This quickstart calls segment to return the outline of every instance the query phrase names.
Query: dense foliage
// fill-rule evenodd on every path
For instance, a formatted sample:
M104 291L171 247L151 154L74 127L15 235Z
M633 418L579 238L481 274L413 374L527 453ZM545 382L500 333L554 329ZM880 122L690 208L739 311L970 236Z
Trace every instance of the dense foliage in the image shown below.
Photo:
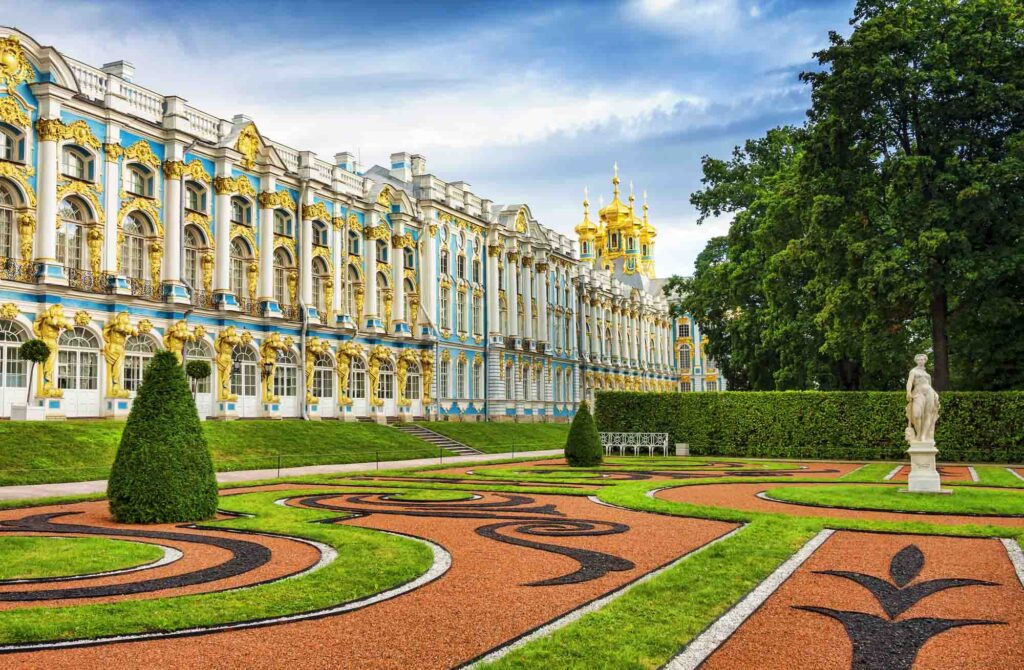
M569 465L573 467L592 467L601 464L603 454L598 434L593 417L586 402L582 402L579 407L571 425L565 447L565 456Z
M211 457L185 375L174 354L167 350L156 354L148 365L123 432L108 484L108 494L111 512L117 520L127 523L162 523L192 521L214 517L217 507L218 493Z
M599 430L617 432L669 432L671 441L688 443L693 455L856 459L863 458L905 459L905 392L813 392L679 393L657 394L606 392L597 394L596 419ZM935 432L940 461L1021 462L1024 458L1024 392L946 392L941 395L941 415Z
M1003 390L1024 385L1024 328L1024 205L1024 8L1017 0L859 0L855 10L851 37L830 34L830 46L815 55L822 69L801 75L811 88L812 104L805 127L775 129L735 150L730 159L703 158L703 188L690 197L702 220L731 215L729 233L711 240L698 259L693 279L672 278L665 290L681 298L678 310L691 312L709 338L707 354L718 361L733 390L835 389L862 390L899 388L915 352L932 351L935 388Z

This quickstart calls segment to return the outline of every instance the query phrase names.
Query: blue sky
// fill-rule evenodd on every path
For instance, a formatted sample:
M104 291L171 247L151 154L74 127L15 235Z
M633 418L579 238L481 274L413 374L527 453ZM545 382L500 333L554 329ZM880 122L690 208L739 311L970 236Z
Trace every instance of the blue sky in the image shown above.
M425 154L429 171L448 181L468 181L475 193L499 203L526 202L543 224L570 235L581 217L582 188L589 185L592 205L610 197L611 165L617 160L624 187L630 180L649 193L650 215L659 232L656 250L657 274L688 273L707 239L726 230L725 220L698 225L688 195L699 186L701 155L725 156L733 146L780 124L803 122L809 94L796 75L814 65L811 53L825 45L829 29L847 34L854 0L647 0L564 2L386 2L125 2L0 0L3 22L94 66L122 58L136 65L136 82L163 94L178 94L199 108L227 119L239 112L253 117L262 133L297 148L313 150L326 159L343 150L358 152L364 165L386 164L391 151Z

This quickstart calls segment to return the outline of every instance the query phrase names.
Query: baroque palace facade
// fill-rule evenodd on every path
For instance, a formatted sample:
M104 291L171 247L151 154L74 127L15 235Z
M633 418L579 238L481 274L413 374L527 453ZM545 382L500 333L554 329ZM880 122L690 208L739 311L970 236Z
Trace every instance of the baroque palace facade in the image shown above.
M712 362L703 360L700 334L688 318L673 321L653 271L654 227L620 198L616 173L613 200L591 224L587 208L576 241L538 223L526 204L499 205L475 195L465 182L445 182L428 173L423 156L395 153L388 166L360 170L352 153L337 153L331 162L264 137L245 115L226 121L135 84L131 64L121 61L97 68L72 59L13 29L0 28L0 418L30 397L50 417L125 416L147 361L161 347L186 360L208 360L214 373L193 387L201 417L295 417L385 420L420 417L460 420L566 420L580 399L598 389L720 390ZM47 341L52 353L32 380L17 347L32 336Z

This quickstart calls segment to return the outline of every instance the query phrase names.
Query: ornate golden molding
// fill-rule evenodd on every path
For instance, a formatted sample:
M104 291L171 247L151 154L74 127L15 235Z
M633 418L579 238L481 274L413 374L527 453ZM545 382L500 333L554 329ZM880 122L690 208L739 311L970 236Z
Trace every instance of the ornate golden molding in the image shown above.
M215 240L210 227L210 216L197 212L187 212L185 218L185 223L195 225L202 230L206 239L206 243L209 248L215 248Z
M16 35L10 35L0 41L0 80L9 90L21 84L35 81L35 71L25 55L19 39Z
M118 214L117 227L120 230L127 215L134 211L140 211L146 214L154 224L158 236L163 237L163 229L160 214L160 202L149 198L139 196L134 198L126 192L121 192L122 204Z
M318 201L312 205L305 205L302 209L303 220L307 220L318 219L324 221L331 221L332 217L326 206L320 201Z
M390 186L386 185L381 189L377 197L376 203L381 205L390 209L393 201L393 194Z
M124 155L124 149L119 143L103 143L103 148L105 156L107 162L118 162L120 158Z
M84 182L69 179L59 181L56 196L58 204L66 197L70 195L78 195L89 201L93 208L98 222L103 222L105 219L103 207L95 190Z
M286 190L280 190L273 192L264 192L260 193L258 198L260 207L267 209L280 208L292 211L296 210L296 204L290 193Z
M12 126L24 128L30 128L31 122L27 114L23 111L16 98L12 96L0 98L0 120ZM0 71L2 71L2 66L0 66Z
M142 163L150 166L156 168L160 167L161 161L153 151L149 142L143 138L136 142L124 150L124 155L125 159Z
M242 237L247 240L252 251L254 260L258 260L259 255L259 251L256 240L254 231L251 227L240 224L231 224L230 235L231 239L238 237Z
M244 169L252 169L262 144L260 136L254 124L250 123L243 128L240 133L234 147L243 156L242 165Z
M94 149L98 149L103 145L100 141L92 132L87 122L83 120L77 120L66 126L60 119L36 119L36 129L39 141L52 141L69 140L79 145L88 146Z
M370 227L364 228L364 237L367 241L371 241L380 239L387 240L391 234L391 230L387 225L382 223L374 227Z
M194 181L210 184L212 180L211 175L205 170L201 161L196 158L186 164L182 161L164 161L163 166L164 178L176 180L186 177Z
M250 181L245 175L240 175L234 178L226 177L216 177L213 181L216 195L231 195L236 194L245 195L256 198L257 194Z
M35 208L36 204L36 194L29 181L29 178L34 175L34 171L31 167L8 162L0 162L0 177L6 177L12 179L20 185L26 197L27 203L30 208Z
M399 235L397 234L392 236L392 246L397 249L413 248L415 245L411 234L409 233Z

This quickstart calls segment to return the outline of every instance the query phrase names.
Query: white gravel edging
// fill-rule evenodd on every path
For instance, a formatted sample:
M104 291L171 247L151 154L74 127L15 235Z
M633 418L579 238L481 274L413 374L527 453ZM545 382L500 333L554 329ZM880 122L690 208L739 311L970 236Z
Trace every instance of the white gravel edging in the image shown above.
M1023 481L1024 481L1024 476L1023 476L1014 469L1007 466L1006 470L1019 479Z
M714 652L836 531L827 528L817 534L736 605L714 622L663 667L667 670L694 670L699 666Z
M898 465L883 478L885 481L889 481L893 479L904 466L902 464Z
M1016 540L1008 538L1000 538L1007 552L1010 560L1013 565L1018 578L1023 588L1024 586L1024 551Z
M968 470L971 478L973 482L979 482L979 477L977 472L973 466L968 466Z

